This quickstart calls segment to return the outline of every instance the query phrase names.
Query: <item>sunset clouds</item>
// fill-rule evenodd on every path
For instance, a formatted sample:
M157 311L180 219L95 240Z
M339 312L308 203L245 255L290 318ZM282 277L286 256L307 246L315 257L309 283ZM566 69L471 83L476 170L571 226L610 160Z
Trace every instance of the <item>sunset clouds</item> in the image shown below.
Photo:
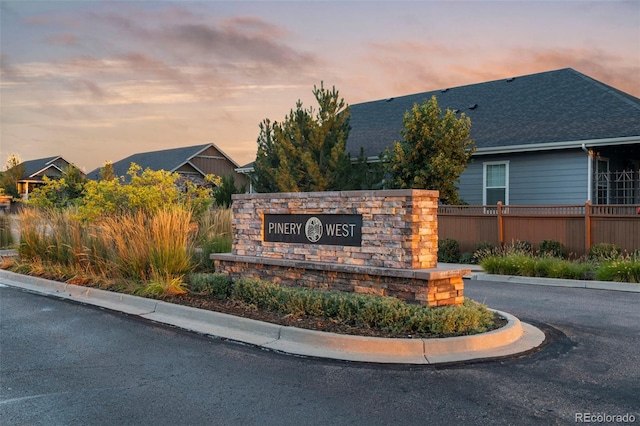
M0 155L2 164L11 152L26 160L59 154L89 171L109 160L116 161L133 153L213 142L241 164L254 160L259 123L264 117L280 121L298 99L311 106L313 85L335 85L348 104L568 67L572 68L636 96L640 96L640 3L634 2L198 2L133 1L95 2L24 2L2 1Z

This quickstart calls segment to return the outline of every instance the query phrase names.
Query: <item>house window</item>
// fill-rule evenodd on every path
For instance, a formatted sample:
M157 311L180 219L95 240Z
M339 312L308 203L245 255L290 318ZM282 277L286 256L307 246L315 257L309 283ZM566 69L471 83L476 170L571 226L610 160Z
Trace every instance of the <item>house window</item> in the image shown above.
M499 201L506 205L509 203L509 192L508 188L509 174L509 161L503 162L487 162L483 164L483 205L496 205Z

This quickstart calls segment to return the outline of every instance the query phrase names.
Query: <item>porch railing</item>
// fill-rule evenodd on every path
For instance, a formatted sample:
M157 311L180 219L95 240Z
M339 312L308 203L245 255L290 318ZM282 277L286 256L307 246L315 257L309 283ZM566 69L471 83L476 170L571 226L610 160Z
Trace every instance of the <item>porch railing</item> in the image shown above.
M640 204L640 170L623 170L625 171L598 172L594 174L594 189L593 196L594 204Z

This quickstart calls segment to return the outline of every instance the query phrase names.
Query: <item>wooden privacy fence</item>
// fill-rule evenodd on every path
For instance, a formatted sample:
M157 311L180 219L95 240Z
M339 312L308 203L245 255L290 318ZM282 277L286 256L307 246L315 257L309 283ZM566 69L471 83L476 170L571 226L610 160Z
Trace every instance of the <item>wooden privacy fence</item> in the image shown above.
M489 242L497 246L517 240L530 242L536 249L543 240L555 240L564 244L567 252L579 257L587 253L592 245L599 243L612 243L629 252L640 248L640 205L592 205L588 202L583 205L516 206L499 204L491 206L438 206L438 231L439 239L454 239L459 242L461 252L474 252L479 242Z

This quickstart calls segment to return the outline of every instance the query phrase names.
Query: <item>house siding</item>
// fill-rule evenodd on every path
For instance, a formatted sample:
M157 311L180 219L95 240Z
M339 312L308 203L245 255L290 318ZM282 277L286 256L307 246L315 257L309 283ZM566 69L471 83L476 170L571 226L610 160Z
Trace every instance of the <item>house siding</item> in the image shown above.
M236 186L247 185L248 181L245 175L234 172L237 166L228 160L224 154L219 151L212 146L208 148L208 149L192 158L190 161L192 163L206 174L212 174L220 177L230 175L234 176Z
M47 167L44 171L33 176L32 178L37 179L41 179L45 176L49 178L58 178L62 176L62 172L54 167Z
M481 205L483 201L483 166L484 162L509 161L509 205L583 204L587 200L588 192L588 162L586 153L580 150L564 150L562 151L532 152L524 154L477 156L461 176L459 186L459 194L462 200L471 205Z
M183 174L193 174L200 175L200 172L194 168L191 164L187 163L180 167L175 170L175 172Z
M70 164L69 162L61 158L59 158L52 163L53 164L61 170L63 170L69 166Z
M459 189L458 192L459 196L463 202L472 205L483 205L483 159L481 156L480 158L473 158L465 171L460 175L460 181L457 185Z

